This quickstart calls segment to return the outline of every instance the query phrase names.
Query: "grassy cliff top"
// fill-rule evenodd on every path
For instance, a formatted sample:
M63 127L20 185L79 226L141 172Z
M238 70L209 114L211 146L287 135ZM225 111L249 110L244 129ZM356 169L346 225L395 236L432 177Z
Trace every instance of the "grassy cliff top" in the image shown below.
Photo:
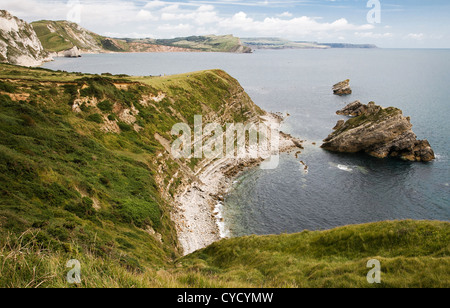
M245 120L253 111L260 112L235 79L219 69L163 78L80 74L28 68L3 64L0 67L0 247L9 240L20 240L22 234L27 234L26 238L47 251L81 257L85 255L113 260L131 271L141 271L144 266L158 267L169 263L178 256L176 233L170 217L171 204L160 192L167 187L167 194L173 195L184 176L179 172L180 164L191 165L191 161L177 162L166 156L163 148L155 138L156 133L172 141L170 130L174 124L187 121L192 123L195 114L214 114L228 121ZM238 107L231 106L238 96L240 103Z
M327 231L305 231L299 234L272 236L254 236L224 240L179 261L192 269L196 268L201 273L213 273L223 281L239 282L247 286L282 287L373 287L367 283L366 276L369 270L366 266L369 260L376 259L381 262L382 282L378 287L450 287L450 224L443 222L411 221L394 221L342 227Z

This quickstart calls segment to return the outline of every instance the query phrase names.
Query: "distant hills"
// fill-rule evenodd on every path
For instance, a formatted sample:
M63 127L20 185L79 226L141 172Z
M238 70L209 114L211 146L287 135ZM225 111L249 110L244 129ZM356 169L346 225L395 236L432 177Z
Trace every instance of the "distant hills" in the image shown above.
M244 45L254 49L318 49L341 48L377 48L377 45L367 44L359 44L337 43L319 43L315 42L293 41L288 40L280 38L242 38L241 40Z
M169 52L184 51L226 52L246 53L251 51L250 47L243 46L239 39L231 35L217 36L213 35L184 37L172 39L158 39L145 38L141 39L125 38L112 38L99 35L83 28L75 23L64 21L52 21L44 20L31 23L35 30L45 49L54 52L61 52L76 47L85 52L150 52L165 51Z
M156 39L146 38L142 39L124 38L113 38L100 35L86 29L75 23L67 21L56 21L44 20L28 23L16 17L4 10L0 10L0 63L7 63L26 66L38 66L56 56L78 56L83 53L132 52L191 52L195 51L210 52L250 53L252 49L242 44L239 38L229 35L218 36L214 35L194 36L171 39Z
M37 66L46 61L51 61L54 56L67 56L74 57L84 53L135 52L215 52L250 53L255 49L317 49L340 48L378 48L374 45L362 45L335 43L326 43L291 41L279 38L247 38L241 39L232 35L215 35L193 36L168 39L160 39L144 38L140 39L130 38L115 38L103 36L83 28L78 24L67 21L56 21L44 20L28 23L12 15L8 11L0 10L0 62L29 66Z

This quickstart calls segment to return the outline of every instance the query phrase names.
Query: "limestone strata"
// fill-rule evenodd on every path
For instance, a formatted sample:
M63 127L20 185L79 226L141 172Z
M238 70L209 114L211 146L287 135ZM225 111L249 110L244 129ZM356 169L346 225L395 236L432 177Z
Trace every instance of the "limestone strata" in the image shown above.
M372 102L367 105L362 104L359 102L354 102L336 113L347 115L357 115L344 123L340 120L335 128L335 130L329 137L325 139L322 148L333 152L350 153L364 152L372 156L380 158L395 157L408 161L430 162L436 158L428 140L417 140L417 137L412 130L412 125L409 117L404 117L401 110L393 107L387 108L383 108Z
M338 83L333 86L333 91L335 95L343 96L352 94L352 90L350 87L350 80L348 79L344 81Z

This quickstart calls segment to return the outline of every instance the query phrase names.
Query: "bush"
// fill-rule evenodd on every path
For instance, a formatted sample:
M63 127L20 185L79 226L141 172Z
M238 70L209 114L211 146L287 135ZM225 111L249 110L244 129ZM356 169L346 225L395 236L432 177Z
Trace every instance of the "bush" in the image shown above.
M52 87L52 89L51 87L49 91L48 91L51 96L57 96L58 94L58 90L56 88Z
M67 241L69 237L69 233L68 232L64 227L60 226L52 226L47 230L48 234L57 239L61 241Z
M14 86L8 83L1 81L0 82L0 91L3 91L9 93L14 93L16 89Z
M28 115L24 114L20 116L23 121L23 125L25 126L32 127L36 126L36 124L34 120Z
M85 196L79 204L71 203L67 204L64 208L65 210L74 214L83 219L91 218L91 216L95 215L95 211L93 208L93 200Z
M81 104L80 109L84 112L89 112L91 108L92 107L87 106L87 105L86 103L82 103L82 106Z
M121 130L125 132L132 131L133 129L133 127L132 126L128 124L123 122L119 122L118 125Z
M103 100L105 101L100 102L97 106L100 110L106 113L108 113L112 112L112 107L113 109L114 104L108 100Z
M103 116L99 114L93 114L89 116L88 116L87 120L93 122L100 124L104 123L103 122Z
M75 98L77 96L78 92L78 86L76 85L68 84L63 86L64 90L64 93L68 94L72 97L70 98Z

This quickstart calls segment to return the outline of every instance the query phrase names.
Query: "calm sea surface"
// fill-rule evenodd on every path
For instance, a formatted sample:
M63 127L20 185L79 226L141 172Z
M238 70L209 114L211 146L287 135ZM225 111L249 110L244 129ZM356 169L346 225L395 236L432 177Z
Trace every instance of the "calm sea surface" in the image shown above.
M450 50L386 50L333 49L319 50L258 51L253 54L197 53L166 53L86 55L79 59L58 59L43 67L74 72L144 75L174 74L216 68L224 69L239 81L257 105L268 111L287 112L291 115L284 124L283 130L307 141L303 154L297 160L293 155L283 154L279 168L274 170L252 169L238 177L224 204L224 214L226 225L233 235L294 233L304 230L320 230L344 225L396 219L425 219L450 221ZM437 160L428 164L403 162L389 159L381 160L362 155L333 154L320 149L321 140L327 137L338 120L344 118L336 115L335 111L357 99L365 103L375 101L378 105L400 107L406 116L411 116L415 132L420 138L429 140L437 155ZM332 95L331 87L335 82L350 78L354 95L343 98ZM301 160L309 166L309 173L304 172Z

